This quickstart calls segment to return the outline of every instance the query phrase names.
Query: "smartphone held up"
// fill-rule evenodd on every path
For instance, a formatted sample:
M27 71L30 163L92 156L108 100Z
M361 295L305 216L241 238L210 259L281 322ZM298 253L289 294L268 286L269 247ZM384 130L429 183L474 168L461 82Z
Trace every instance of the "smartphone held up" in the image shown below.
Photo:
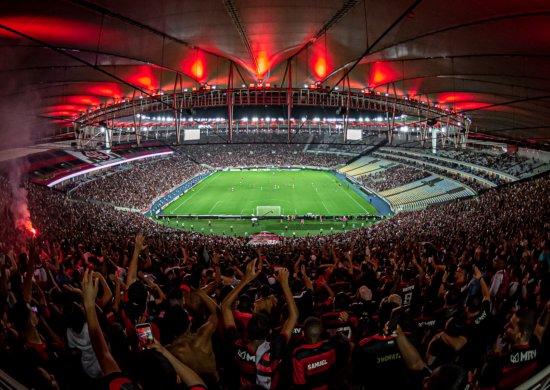
M140 324L136 325L136 330L139 342L140 347L142 351L148 349L150 344L153 340L153 335L151 327L152 326L148 323L142 323L144 324Z

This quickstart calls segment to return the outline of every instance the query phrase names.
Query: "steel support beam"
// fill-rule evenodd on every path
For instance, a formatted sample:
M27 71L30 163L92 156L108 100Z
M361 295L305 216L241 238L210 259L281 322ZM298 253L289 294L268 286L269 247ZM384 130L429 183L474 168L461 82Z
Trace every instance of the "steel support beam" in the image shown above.
M396 90L395 83L392 83L393 85L394 101L392 115L392 122L391 127L389 130L389 144L392 145L393 138L393 134L395 127L395 117L397 102L397 95Z
M347 141L347 133L349 121L349 113L351 97L351 90L350 86L349 73L346 77L347 79L348 87L348 91L346 113L344 121L344 143L348 142ZM345 80L343 84L345 88Z
M291 59L289 59L288 61L288 65L289 85L287 98L288 100L288 142L290 142L291 138L291 122L292 100L292 69Z
M230 144L232 141L232 135L233 109L231 95L232 97L231 91L233 88L233 63L234 62L230 61L228 79L227 95L228 113L228 137Z
M179 144L180 142L180 123L178 115L177 102L177 91L178 79L180 76L177 72L176 74L173 92L173 103L175 120L176 138L176 143Z

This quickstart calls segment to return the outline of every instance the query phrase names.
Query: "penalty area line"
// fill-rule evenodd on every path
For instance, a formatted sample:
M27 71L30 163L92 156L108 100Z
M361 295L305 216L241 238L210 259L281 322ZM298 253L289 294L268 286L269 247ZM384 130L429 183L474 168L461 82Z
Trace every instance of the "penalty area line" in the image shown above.
M209 212L210 215L211 212L216 206L219 202L220 201L216 202L216 203Z

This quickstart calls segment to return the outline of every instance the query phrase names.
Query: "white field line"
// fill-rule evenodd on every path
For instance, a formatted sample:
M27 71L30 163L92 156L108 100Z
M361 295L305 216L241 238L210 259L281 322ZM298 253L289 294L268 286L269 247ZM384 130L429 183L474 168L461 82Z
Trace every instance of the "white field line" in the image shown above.
M328 214L330 214L329 210L328 209L324 203L323 201L322 203L323 205L327 211Z
M355 203L367 213L370 215L367 210L362 207L354 198L345 191L343 191L346 195L352 199ZM324 174L328 176L326 173Z
M220 201L216 202L216 203L209 212L209 215L212 211L216 206L219 202Z
M174 214L175 211L190 199L199 192L203 189L205 188L204 184L203 187L193 194L183 202L174 209L170 214ZM210 181L211 182L215 180L218 176L215 177L215 178Z

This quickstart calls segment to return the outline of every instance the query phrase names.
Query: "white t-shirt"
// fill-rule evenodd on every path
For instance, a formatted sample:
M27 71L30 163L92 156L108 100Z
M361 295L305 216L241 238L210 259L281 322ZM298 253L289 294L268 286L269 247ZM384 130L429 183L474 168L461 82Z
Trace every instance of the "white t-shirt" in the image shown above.
M87 375L93 378L101 378L105 376L100 366L96 356L93 350L88 330L88 324L85 323L80 334L76 334L71 328L67 329L67 340L70 348L77 348L82 352L81 357L81 362L84 370Z

